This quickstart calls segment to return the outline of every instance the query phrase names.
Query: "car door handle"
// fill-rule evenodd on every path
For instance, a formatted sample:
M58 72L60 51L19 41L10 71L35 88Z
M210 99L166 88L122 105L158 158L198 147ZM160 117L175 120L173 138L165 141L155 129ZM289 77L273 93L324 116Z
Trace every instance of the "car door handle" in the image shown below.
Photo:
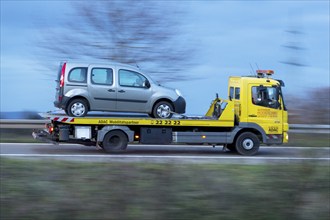
M115 90L111 89L107 90L110 92L115 92Z
M251 115L247 115L250 117L256 117L258 116L253 114Z
M120 90L117 92L121 93L125 93L125 90Z

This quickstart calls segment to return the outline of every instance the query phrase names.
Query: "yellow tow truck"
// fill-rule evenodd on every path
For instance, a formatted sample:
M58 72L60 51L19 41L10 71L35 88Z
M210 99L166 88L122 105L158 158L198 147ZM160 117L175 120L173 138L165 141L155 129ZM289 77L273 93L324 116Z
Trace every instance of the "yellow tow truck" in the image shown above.
M175 118L166 119L135 117L70 117L65 115L49 114L43 116L51 121L46 125L46 129L33 132L34 138L55 143L64 142L100 146L106 153L121 152L126 150L128 143L165 145L170 144L190 144L223 145L226 149L248 156L254 155L258 152L260 144L270 145L288 143L288 113L283 99L282 88L285 84L280 80L270 78L275 73L271 70L257 70L257 76L230 77L228 85L228 100L220 99L217 94L206 114L200 117L188 117L181 115Z

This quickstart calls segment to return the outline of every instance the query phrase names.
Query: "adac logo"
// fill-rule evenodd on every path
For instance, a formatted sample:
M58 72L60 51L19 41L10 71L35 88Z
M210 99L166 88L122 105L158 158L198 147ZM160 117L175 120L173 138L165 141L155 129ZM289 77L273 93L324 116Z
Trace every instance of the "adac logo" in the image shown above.
M278 127L276 126L270 126L268 130L270 132L278 132Z

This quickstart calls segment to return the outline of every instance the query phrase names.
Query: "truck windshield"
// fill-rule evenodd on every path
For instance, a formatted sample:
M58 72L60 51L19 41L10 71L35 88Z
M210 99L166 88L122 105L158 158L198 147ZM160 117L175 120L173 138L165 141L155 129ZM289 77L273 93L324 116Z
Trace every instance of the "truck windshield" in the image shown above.
M279 103L279 91L278 87L269 87L259 86L255 86L253 87L252 88L252 102L253 104L265 107L271 108L275 108L275 109L279 108L280 104Z

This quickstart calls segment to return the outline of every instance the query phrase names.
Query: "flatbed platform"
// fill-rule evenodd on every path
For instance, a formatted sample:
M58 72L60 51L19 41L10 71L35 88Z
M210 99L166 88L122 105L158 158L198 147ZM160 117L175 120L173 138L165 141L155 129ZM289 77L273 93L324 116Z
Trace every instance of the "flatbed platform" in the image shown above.
M215 119L211 117L184 117L178 118L164 119L144 117L137 117L109 116L103 115L102 117L98 116L81 117L70 117L63 114L43 114L42 117L53 121L58 122L69 124L78 125L118 125L133 126L137 125L141 126L169 126L202 127L231 127L235 124L232 119L228 120L221 120Z

